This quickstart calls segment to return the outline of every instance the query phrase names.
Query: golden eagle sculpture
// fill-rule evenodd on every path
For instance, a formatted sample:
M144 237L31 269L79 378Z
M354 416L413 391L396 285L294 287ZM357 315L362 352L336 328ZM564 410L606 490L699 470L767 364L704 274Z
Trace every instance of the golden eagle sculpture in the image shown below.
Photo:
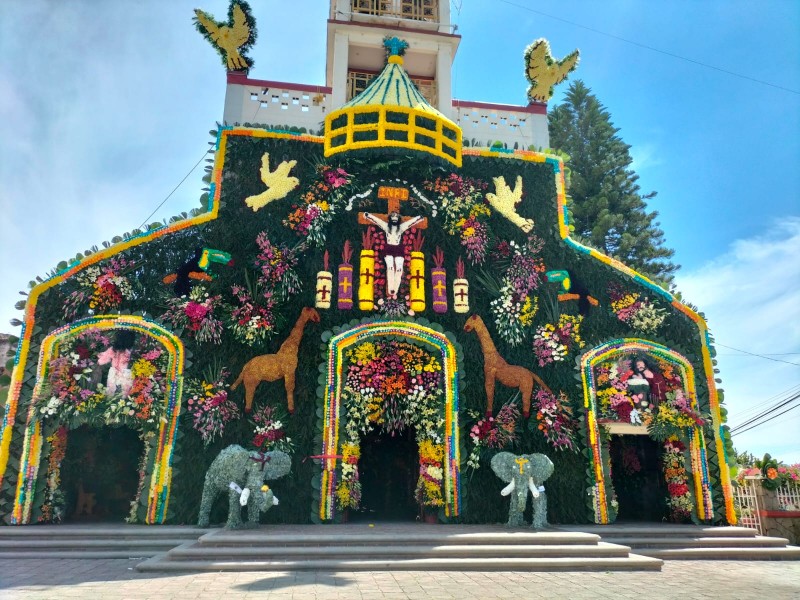
M541 38L529 45L524 54L526 76L530 84L527 94L530 101L546 103L553 96L553 87L563 81L571 71L575 69L579 60L579 51L575 50L560 61L553 60L548 40Z
M252 16L250 6L245 1L232 1L229 6L227 22L218 22L209 14L199 9L195 9L195 25L198 30L217 50L228 70L232 71L249 69L254 62L243 54L254 44L256 37L255 20Z

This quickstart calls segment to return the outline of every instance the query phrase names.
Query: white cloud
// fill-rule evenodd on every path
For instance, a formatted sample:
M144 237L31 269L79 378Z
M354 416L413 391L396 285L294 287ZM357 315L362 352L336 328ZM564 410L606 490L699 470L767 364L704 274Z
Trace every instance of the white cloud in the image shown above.
M697 305L706 316L717 343L719 368L731 425L737 425L800 386L800 366L775 361L800 362L800 228L800 217L791 217L775 224L766 234L735 241L728 251L694 270L678 274L677 284L687 300ZM765 425L733 437L738 451L746 450L758 455L768 452L787 462L800 462L800 407ZM772 360L744 354L730 348L735 348L756 354L771 355Z

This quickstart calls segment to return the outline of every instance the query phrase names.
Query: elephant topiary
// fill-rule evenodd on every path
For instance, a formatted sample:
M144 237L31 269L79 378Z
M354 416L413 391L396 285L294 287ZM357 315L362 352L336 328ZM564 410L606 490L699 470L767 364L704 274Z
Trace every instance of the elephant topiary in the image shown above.
M504 496L511 495L508 526L515 527L524 525L523 516L527 501L528 491L532 496L532 506L533 512L532 527L536 529L544 528L547 524L547 500L542 483L551 476L554 470L554 465L546 455L540 454L531 454L517 455L507 452L500 452L491 459L491 467L495 474L504 481L510 483L500 492Z
M271 490L264 482L277 479L288 474L291 467L291 459L289 455L280 451L265 452L249 451L238 445L231 445L222 450L212 463L206 474L198 520L198 526L209 527L209 515L214 501L219 494L227 491L229 498L229 511L226 527L235 529L240 528L253 528L258 526L260 513L268 510L279 502ZM247 508L247 521L243 523L241 515L242 506Z

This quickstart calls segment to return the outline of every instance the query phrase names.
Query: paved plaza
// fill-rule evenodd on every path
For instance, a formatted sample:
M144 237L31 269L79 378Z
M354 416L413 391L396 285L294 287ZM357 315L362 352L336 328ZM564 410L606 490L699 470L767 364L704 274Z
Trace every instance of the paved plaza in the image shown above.
M454 599L464 600L504 598L513 599L559 598L580 599L611 598L662 599L757 599L771 600L800 598L800 561L666 561L661 572L574 572L552 573L492 572L297 572L195 573L162 576L134 571L137 560L0 559L0 596L3 600L20 599L133 599L140 600L249 598L270 599Z

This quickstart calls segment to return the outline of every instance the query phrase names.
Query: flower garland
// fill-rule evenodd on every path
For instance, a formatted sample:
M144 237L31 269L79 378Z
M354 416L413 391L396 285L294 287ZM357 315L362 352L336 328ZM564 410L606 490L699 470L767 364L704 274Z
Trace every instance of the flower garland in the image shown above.
M294 446L292 439L287 436L284 428L287 421L285 414L281 413L278 408L271 406L266 406L260 410L254 413L252 421L255 426L252 444L259 452L276 451L280 451L290 454L294 451Z
M690 519L694 504L689 484L689 475L686 470L684 452L686 447L676 436L672 436L664 442L664 452L662 459L665 479L668 491L667 507L670 513L669 520L676 523L684 523Z
M282 223L299 236L308 240L317 247L323 247L326 240L325 228L330 224L339 209L344 205L347 187L351 181L351 175L341 168L334 168L322 164L317 166L317 171L321 179L313 183L301 196L304 204L300 205L292 204L292 211Z
M437 507L445 505L442 493L443 475L444 445L435 443L430 439L423 439L419 445L419 477L415 491L415 496L420 505L424 506Z
M102 367L98 353L99 348L111 342L99 330L89 329L61 342L60 354L49 361L47 378L34 401L38 417L61 423L90 422L99 419L108 424L120 423L139 428L155 429L160 426L165 410L162 394L166 386L167 359L161 346L149 336L137 336L135 347L130 350L128 383L113 387L104 385L101 381Z
M256 243L259 249L255 259L255 265L259 272L257 283L266 293L276 295L283 300L301 291L302 285L299 276L295 270L299 261L297 253L300 248L296 247L291 249L284 245L274 245L264 231L256 236Z
M518 439L518 432L515 428L521 412L514 399L504 404L498 412L497 417L480 418L472 427L469 434L473 446L467 461L468 467L475 469L480 468L480 452L485 448L500 450L508 447ZM474 419L478 418L478 413L470 411L470 416Z
M489 242L489 231L486 221L491 214L491 210L485 198L485 190L489 187L486 182L452 173L447 177L424 182L424 189L436 193L439 197L444 219L444 229L451 235L458 235L468 258L472 265L482 264L486 258Z
M445 421L440 409L443 382L442 365L437 357L417 345L405 341L383 340L362 342L345 352L344 387L342 394L342 404L346 413L344 429L346 438L342 446L342 474L335 492L338 508L356 508L360 499L360 486L358 475L360 436L377 426L386 432L397 432L414 426L420 447L420 477L417 487L417 499L427 506L443 506L442 488L444 447L442 433ZM438 492L433 490L438 481Z
M227 389L228 385L225 381L229 375L226 369L222 369L216 377L210 377L213 381L190 379L186 381L184 390L187 397L187 414L192 418L192 426L200 435L204 445L209 445L214 439L222 436L226 425L230 422L239 419L241 415L237 404L229 398Z
M238 342L251 346L259 345L270 339L275 333L276 324L275 303L271 293L255 294L242 286L234 285L230 288L239 306L232 306L227 319L227 327Z
M582 348L584 343L579 334L581 324L583 319L582 315L576 316L561 314L557 324L546 324L538 327L534 336L533 345L534 353L540 366L544 366L550 363L564 361L573 348Z
M536 429L542 433L549 444L556 450L569 449L575 451L575 440L577 424L573 416L573 412L568 399L563 392L557 397L552 393L540 387L534 395L532 402L532 407L536 412ZM529 426L533 428L533 420Z
M507 246L511 254L511 260L502 282L499 296L490 302L490 308L500 336L513 347L523 342L526 328L530 327L538 310L538 298L533 293L543 284L542 274L546 270L543 262L538 255L543 247L543 241L535 236L529 236L527 243L522 247L512 240Z
M60 425L52 435L45 438L50 447L46 477L45 498L41 510L40 522L51 523L60 523L64 517L65 501L64 494L60 487L61 483L60 474L61 464L66 454L67 440L67 428Z
M138 482L136 492L130 504L130 510L129 515L125 520L129 523L136 523L141 522L139 516L140 502L148 474L148 466L150 459L152 444L156 439L156 432L149 430L142 430L140 433L140 438L142 442L143 450L138 467Z
M173 327L184 329L190 337L194 337L200 343L211 342L215 344L220 344L223 327L223 322L214 314L224 306L220 295L210 296L203 286L198 285L191 289L188 297L172 298L167 300L167 310L159 319L170 323Z
M654 333L666 319L667 311L656 307L649 299L633 292L625 292L618 283L611 283L608 288L608 293L611 300L611 308L619 320L630 325L633 329L646 333Z
M102 266L98 265L91 266L76 275L74 280L79 288L69 295L64 304L63 314L66 320L71 320L77 316L82 306L88 303L88 307L91 312L104 313L118 308L124 300L131 300L134 295L133 287L125 274L135 268L136 264L120 256L111 259Z

